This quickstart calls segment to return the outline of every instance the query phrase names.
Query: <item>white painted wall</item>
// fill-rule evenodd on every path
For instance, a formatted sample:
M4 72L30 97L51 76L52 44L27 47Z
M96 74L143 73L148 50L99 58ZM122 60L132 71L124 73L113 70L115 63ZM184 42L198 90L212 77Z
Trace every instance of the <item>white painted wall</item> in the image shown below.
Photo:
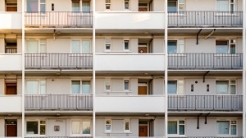
M22 59L20 54L0 54L0 71L19 71L23 68L20 67L22 67L21 63L22 63L21 61Z
M19 12L0 12L0 16L2 21L3 21L5 22L0 22L0 29L21 29L22 25L21 24L22 17L21 19L21 13Z
M17 95L13 96L5 95L6 96L1 96L0 99L0 104L2 105L6 105L4 106L0 106L0 110L1 112L10 113L14 113L19 112L20 114L21 110L21 96L15 96ZM7 103L9 104L6 104Z

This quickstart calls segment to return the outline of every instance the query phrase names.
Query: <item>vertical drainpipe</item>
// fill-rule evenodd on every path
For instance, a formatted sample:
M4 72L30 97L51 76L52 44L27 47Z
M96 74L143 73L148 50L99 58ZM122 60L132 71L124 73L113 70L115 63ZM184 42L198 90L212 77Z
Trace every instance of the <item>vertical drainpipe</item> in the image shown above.
M96 87L95 81L96 83L95 78L96 80L95 76L96 72L95 71L95 67L96 63L95 58L95 26L96 20L95 22L96 17L94 16L96 16L95 11L95 6L96 0L93 0L93 37L92 35L93 41L93 77L92 75L93 79L92 77L93 81L93 138L95 138L96 130L95 131L96 121L95 123L96 119L96 108L95 104L96 106L95 93L96 95L95 91Z
M246 26L245 22L246 22L245 14L246 16L245 12L246 14L245 7L246 9L245 3L246 5L245 0L243 0L243 17L242 15L243 19L243 32L242 36L243 46L243 114L242 119L243 117L242 121L243 119L243 126L242 131L243 129L243 137L245 138L246 134L245 133L246 126L245 128L245 108L246 110L245 105L246 101L244 100L246 100L245 96L245 92L246 88L245 90L246 80L245 82L246 76L245 72L246 70L246 55L245 40L245 32Z
M22 133L21 137L24 138L25 136L25 128L24 130L25 126L25 101L24 103L25 99L25 21L24 16L25 12L24 8L25 9L24 3L25 5L25 0L22 0L22 7L21 5L22 9L21 14L22 19L21 24L22 22L21 30L22 28L22 37L21 35L22 43L22 63L21 61L22 67L21 65L22 69L22 77L21 75L22 81L22 89L21 93L22 101L21 105L22 107L22 118L21 116L22 120Z
M164 66L165 71L164 69L165 74L164 78L165 84L164 94L166 95L164 97L165 111L164 126L165 130L164 132L165 138L169 137L167 136L168 134L167 130L168 126L168 96L167 98L168 94L167 90L168 74L168 58L167 53L169 52L167 52L168 36L168 13L167 6L168 0L165 0L165 4L164 5L165 9L164 26L164 37L165 45L164 43L165 54L164 59L165 57L164 61L166 62L164 64L165 68Z

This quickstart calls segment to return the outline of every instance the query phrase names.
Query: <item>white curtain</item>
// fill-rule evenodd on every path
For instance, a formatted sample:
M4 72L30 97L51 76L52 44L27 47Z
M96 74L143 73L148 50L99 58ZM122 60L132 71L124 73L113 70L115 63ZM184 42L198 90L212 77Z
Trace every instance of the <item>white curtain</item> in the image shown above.
M80 53L80 41L78 40L73 40L72 43L72 53Z
M83 40L82 43L82 53L90 53L90 41L86 40Z
M80 81L72 81L72 93L75 94L80 94Z
M46 92L46 80L41 80L40 83L40 94L45 94Z
M82 81L82 93L85 94L89 94L90 92L90 81Z
M227 0L217 0L217 11L229 11L229 1Z
M28 40L27 43L26 52L29 53L38 53L38 41L36 40Z
M80 134L80 122L78 121L73 121L72 124L72 134Z
M217 81L216 84L216 90L217 94L228 94L228 82L226 81Z

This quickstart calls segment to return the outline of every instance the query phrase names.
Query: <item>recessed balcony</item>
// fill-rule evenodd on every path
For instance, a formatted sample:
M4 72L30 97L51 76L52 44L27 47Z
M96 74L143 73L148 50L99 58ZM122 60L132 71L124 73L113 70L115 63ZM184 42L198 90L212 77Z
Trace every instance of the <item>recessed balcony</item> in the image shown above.
M198 70L202 70L206 69L213 70L235 70L242 69L243 67L243 54L241 53L232 54L212 53L179 53L175 54L168 54L168 68L171 69L181 69Z
M242 111L243 109L243 96L241 95L168 95L168 110L171 111Z
M203 28L209 27L213 28L215 27L220 28L218 27L224 28L228 27L229 28L242 27L243 23L243 12L241 11L232 11L234 12L228 11L224 12L218 11L181 11L177 12L169 12L168 15L168 27L173 28L177 28L196 27L205 27Z
M79 95L73 94L26 94L25 97L25 110L33 111L38 110L64 110L80 110L91 111L93 107L93 99L92 95L83 95L77 94Z
M25 26L28 28L92 28L93 24L93 16L92 12L61 12L54 11L50 12L26 12L25 15Z
M25 68L28 69L92 69L93 65L93 60L92 53L26 53L25 56Z

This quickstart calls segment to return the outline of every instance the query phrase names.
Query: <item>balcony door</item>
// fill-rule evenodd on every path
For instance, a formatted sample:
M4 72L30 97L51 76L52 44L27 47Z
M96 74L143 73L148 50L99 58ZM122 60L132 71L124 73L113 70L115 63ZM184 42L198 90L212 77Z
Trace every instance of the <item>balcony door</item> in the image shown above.
M8 137L17 137L17 120L7 120L9 119L5 120L5 136Z
M5 79L5 94L8 95L16 95L17 93L17 83L16 79Z
M147 88L147 84L143 83L139 83L138 86L138 95L147 95L148 91L147 90L148 86Z

